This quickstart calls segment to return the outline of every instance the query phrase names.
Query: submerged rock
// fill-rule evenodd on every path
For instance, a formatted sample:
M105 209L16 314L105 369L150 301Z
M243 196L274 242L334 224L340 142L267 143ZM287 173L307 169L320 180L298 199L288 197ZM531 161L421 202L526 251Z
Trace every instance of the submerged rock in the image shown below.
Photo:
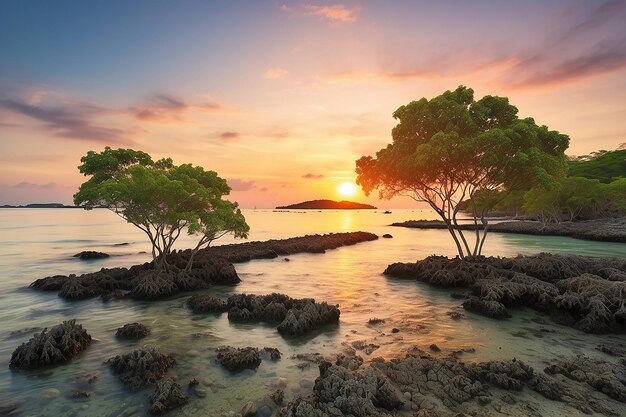
M40 333L36 334L28 341L19 346L12 354L9 364L9 368L24 369L30 369L67 362L77 355L89 346L91 342L91 337L81 325L76 324L74 319L53 327L49 331L45 329Z
M112 370L126 387L132 390L138 390L154 383L162 378L167 370L174 362L174 358L168 354L162 354L157 346L151 345L146 345L144 347L125 354L116 356L106 361L110 366Z
M162 414L168 411L179 407L187 403L189 399L187 395L183 391L181 386L173 377L169 377L157 382L154 391L150 397L150 413L155 414Z
M116 333L116 337L121 339L132 340L138 340L147 336L150 334L150 329L146 326L140 323L129 323L131 324L126 324L122 327L117 329Z
M245 369L257 369L261 362L261 360L258 349L253 347L237 348L228 346L226 347L217 348L217 359L223 367L232 372L239 372Z

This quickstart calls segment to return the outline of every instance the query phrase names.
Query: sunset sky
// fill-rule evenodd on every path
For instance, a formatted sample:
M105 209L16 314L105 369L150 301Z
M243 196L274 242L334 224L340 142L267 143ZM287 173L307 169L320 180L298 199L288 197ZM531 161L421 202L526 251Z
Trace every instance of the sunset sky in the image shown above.
M5 1L0 2L0 204L23 204L33 202L69 202L83 178L75 168L87 150L102 150L105 146L141 149L158 158L170 155L176 163L190 162L218 172L234 188L231 197L243 206L264 208L315 198L341 199L336 189L340 183L355 180L354 161L362 155L371 154L388 144L394 121L390 114L399 106L422 97L431 97L462 84L474 88L477 98L487 94L508 96L524 115L572 137L568 154L577 155L600 149L614 149L626 139L626 1L469 1L358 1L332 2L246 1ZM403 199L381 202L358 193L351 199L390 208L412 205Z

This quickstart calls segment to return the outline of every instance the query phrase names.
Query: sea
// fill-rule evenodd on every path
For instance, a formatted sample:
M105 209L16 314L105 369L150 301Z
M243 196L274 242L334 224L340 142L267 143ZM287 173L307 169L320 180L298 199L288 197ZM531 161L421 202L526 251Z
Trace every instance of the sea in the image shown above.
M158 303L123 300L104 302L99 298L75 302L64 301L54 292L41 292L27 288L32 281L49 275L92 272L104 267L129 266L150 260L148 241L141 231L106 209L0 209L0 406L17 402L21 416L120 416L147 415L149 390L129 393L104 363L107 359L151 343L177 358L171 371L185 388L192 377L201 380L203 398L191 392L189 404L168 414L172 416L228 416L237 414L247 401L261 401L278 388L284 389L286 402L300 395L309 395L319 371L314 364L301 370L298 354L318 353L329 358L361 342L380 346L369 355L357 351L367 362L380 357L391 360L415 348L427 350L431 344L438 344L444 354L463 349L462 359L467 362L516 358L542 370L552 360L578 354L603 357L597 346L602 343L626 343L624 336L587 334L543 319L538 311L526 309L516 310L511 319L499 321L462 311L460 300L451 297L449 290L434 288L424 284L385 277L382 272L392 262L413 262L433 254L455 256L455 248L447 231L410 229L390 226L391 222L437 218L431 210L410 210L300 211L244 210L250 229L249 242L331 232L363 231L394 236L327 251L323 254L298 254L282 257L234 264L242 283L229 287L216 286L203 291L224 298L235 293L266 294L277 292L296 298L309 297L339 305L341 313L340 323L301 338L284 338L271 325L229 323L226 315L194 315L184 306L191 293L183 293ZM70 363L36 371L11 371L8 366L12 351L37 332L74 318L93 336L93 344ZM626 257L626 244L585 241L570 238L491 233L487 239L484 255L507 256L545 252L599 256ZM215 348L226 346L276 347L283 353L281 361L264 361L257 370L231 374L215 362ZM132 322L145 323L153 332L140 342L120 341L114 336L117 328ZM545 401L543 415L577 415L561 403ZM95 382L89 386L90 398L74 399L71 394L86 377L95 377ZM72 256L84 250L102 251L112 255L107 259L84 261ZM190 247L196 243L193 236L181 236L176 248ZM464 314L462 320L453 320L448 313L455 311ZM234 239L226 236L214 244L234 243ZM384 320L383 324L370 325L372 317Z

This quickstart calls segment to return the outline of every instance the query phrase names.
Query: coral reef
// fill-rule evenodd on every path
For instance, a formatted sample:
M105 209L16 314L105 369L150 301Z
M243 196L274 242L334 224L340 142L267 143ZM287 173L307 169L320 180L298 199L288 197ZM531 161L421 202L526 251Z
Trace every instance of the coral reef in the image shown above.
M232 372L239 372L245 369L257 369L261 362L261 358L258 349L253 347L237 348L227 346L216 349L217 355L217 359L223 367Z
M180 384L173 377L167 377L157 382L154 391L150 397L150 413L155 414L162 414L168 411L186 404L189 400L188 396L184 393Z
M126 324L122 327L117 329L116 333L116 337L121 339L132 340L138 340L144 338L150 334L150 329L146 326L140 323L129 323L131 324Z

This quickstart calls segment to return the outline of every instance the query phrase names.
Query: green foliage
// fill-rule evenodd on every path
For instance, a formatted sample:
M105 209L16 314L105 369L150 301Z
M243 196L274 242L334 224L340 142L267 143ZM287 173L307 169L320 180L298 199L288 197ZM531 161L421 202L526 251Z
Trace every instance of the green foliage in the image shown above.
M591 155L580 157L569 162L569 175L577 177L582 177L592 179L596 179L604 183L608 183L620 177L626 177L626 149L611 151L600 151Z
M478 190L525 190L537 186L548 188L554 185L555 179L566 174L567 164L564 152L570 142L567 136L537 125L532 118L517 118L517 108L511 105L505 97L487 96L475 102L473 89L461 86L453 91L448 91L430 100L423 98L400 107L392 115L399 123L392 129L392 143L376 153L376 157L364 156L356 162L357 182L367 194L378 189L380 197L388 199L402 194L429 204L447 224L461 257L479 254L485 238L477 236L472 250L460 229L456 225L456 216L464 199L473 197ZM487 205L473 210L475 220L480 217L486 233L487 224L484 215Z
M91 177L81 185L74 197L74 203L88 209L101 206L108 208L146 233L152 244L152 252L156 268L167 268L166 257L182 230L186 229L188 234L200 236L194 253L203 246L228 233L240 238L246 238L249 228L237 204L221 198L230 193L230 188L225 180L219 177L216 172L187 164L177 166L168 158L154 162L147 153L126 149L112 149L108 147L101 153L91 151L81 159L80 172Z

